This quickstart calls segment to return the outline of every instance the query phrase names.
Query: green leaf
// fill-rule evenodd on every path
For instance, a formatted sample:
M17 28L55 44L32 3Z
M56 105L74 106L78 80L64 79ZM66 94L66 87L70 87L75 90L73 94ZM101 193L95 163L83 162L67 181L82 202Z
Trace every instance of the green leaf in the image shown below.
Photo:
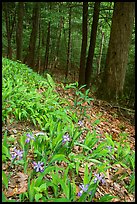
M29 201L32 202L33 202L35 196L34 192L35 182L36 181L32 180L30 185L29 188Z
M49 74L47 74L47 78L48 82L52 88L55 88L55 84L52 78Z
M66 183L68 176L68 174L69 166L65 169L63 177L63 181Z
M83 86L80 86L79 90L80 90L85 87L87 86L85 85L81 85Z
M7 202L7 199L3 192L2 193L2 202Z
M118 197L107 194L103 196L99 199L98 203L99 202L109 202L114 198L118 198Z
M48 173L49 173L57 169L61 169L59 167L53 166L49 166L46 168L45 169L43 173L41 173L43 176L47 174Z
M3 145L2 146L2 154L6 154L4 155L8 158L12 157L11 156L7 147Z
M77 176L79 174L79 170L80 162L78 161L76 161L76 170Z
M69 161L64 157L66 156L62 154L58 154L54 156L53 157L50 162L51 163L55 162L56 161L64 161L69 163Z
M4 163L7 159L8 158L4 155L2 155L2 160Z
M59 183L61 184L62 190L65 195L67 198L68 200L69 198L69 188L62 179L59 179Z
M36 194L35 193L35 198L36 202L39 202L39 200L42 196L42 194L40 193Z
M40 176L36 179L35 183L35 187L39 187L41 183L44 176L42 173L41 175L38 175Z
M38 188L40 188L40 192L41 192L47 188L47 186L45 182L44 184L43 184Z
M78 201L79 202L86 202L86 198L88 193L87 192L83 192Z
M103 163L101 162L100 161L96 159L92 159L88 158L88 160L94 163L101 164Z
M86 163L84 174L84 185L88 184L90 180L89 176L88 173L89 175L88 169L88 165Z
M55 197L58 197L58 185L57 185L52 182L52 183L48 181L46 181L47 188L49 186L53 188L53 190Z
M78 142L74 142L75 146L76 145L82 146L85 150L86 149L90 151L92 149L87 146Z
M8 190L8 179L4 171L2 171L2 179L3 183Z
M47 202L70 202L72 201L66 198L50 198L44 201Z

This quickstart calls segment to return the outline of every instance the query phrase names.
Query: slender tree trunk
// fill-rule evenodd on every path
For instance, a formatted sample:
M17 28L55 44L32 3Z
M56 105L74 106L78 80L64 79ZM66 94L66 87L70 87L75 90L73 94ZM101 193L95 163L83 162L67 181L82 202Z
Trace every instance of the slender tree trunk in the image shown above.
M61 35L63 24L63 18L61 15L60 19L59 28L59 32L57 40L56 53L56 57L58 61L59 52L60 44ZM55 64L55 69L56 67L56 62Z
M108 101L117 101L118 97L122 95L125 78L126 69L128 61L128 55L130 43L134 21L135 3L133 2L115 2L114 7L114 9L112 21L111 31L108 49L106 60L106 64L102 80L102 82L99 87L97 94L98 98L104 99Z
M95 2L94 9L93 20L91 32L90 43L88 54L86 66L85 79L85 83L88 89L90 87L91 73L92 73L93 61L94 52L96 40L97 29L99 16L100 4L100 2Z
M85 68L86 56L87 40L87 27L88 11L88 2L83 2L83 15L82 30L82 41L81 52L80 63L79 78L79 86L83 85L84 83L85 85Z
M103 48L104 40L104 32L102 32L102 36L100 48L99 57L98 62L97 75L101 74L100 73L101 67L101 61Z
M14 4L14 13L15 14L11 14L11 10L10 10L8 2L4 2L3 4L3 8L5 16L6 27L7 33L7 45L8 43L7 50L7 57L11 59L12 59L12 52L11 43L12 35L14 28L16 20L16 8ZM13 20L11 21L10 19L11 15L13 15ZM15 5L15 2L14 3Z
M67 56L67 61L66 68L65 79L67 79L69 66L70 62L70 52L71 38L71 11L72 9L70 5L69 12L69 28L68 39L68 43Z
M47 70L48 68L48 64L49 54L50 40L50 20L48 23L47 36L46 46L45 57L44 66L44 70L43 71Z
M17 49L16 50L16 59L22 61L22 43L23 27L23 18L24 6L24 2L18 2L18 6L17 10L18 20L16 31L16 45Z
M37 54L37 59L35 67L36 72L40 73L41 72L40 68L41 64L41 58L40 60L41 52L41 28L40 15L39 16L39 21L38 26L39 24L38 31L38 41Z
M37 72L40 73L41 59L40 61L41 49L41 26L39 21L39 38L38 49L38 53L37 66Z
M31 33L29 46L27 59L27 63L30 67L34 68L35 58L35 52L36 42L37 36L38 26L39 12L40 4L41 3L38 2L34 3L32 22L32 31Z

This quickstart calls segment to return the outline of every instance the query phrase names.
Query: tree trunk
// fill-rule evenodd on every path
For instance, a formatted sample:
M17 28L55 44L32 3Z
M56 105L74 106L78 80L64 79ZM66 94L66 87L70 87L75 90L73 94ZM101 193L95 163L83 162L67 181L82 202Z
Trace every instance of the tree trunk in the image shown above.
M3 8L5 16L6 27L7 33L7 45L8 43L7 50L7 57L11 59L12 59L12 52L11 43L12 35L14 28L16 20L16 10L15 1L13 4L15 5L13 5L14 9L14 10L11 11L12 8L9 7L9 3L8 2L4 2L3 4ZM11 15L13 15L13 20L10 19ZM13 14L11 13L14 12Z
M24 2L18 2L17 14L18 16L18 22L16 32L16 59L22 61L22 43L23 27L23 18L24 6Z
M100 48L99 57L98 62L97 75L99 75L100 74L101 64L102 53L103 49L104 39L104 32L102 32L102 36Z
M87 40L87 27L88 11L88 2L83 2L83 15L82 30L82 41L81 52L80 63L79 78L79 86L84 85L85 83L85 68L86 56Z
M36 70L39 74L40 73L41 59L40 61L41 49L41 26L40 17L39 20L39 29L38 34L39 32L39 38L37 52L37 57Z
M45 55L44 68L43 72L48 69L48 64L49 54L50 40L50 20L48 23L47 35L46 48Z
M93 61L94 52L96 40L97 29L99 16L100 4L100 2L95 2L94 9L93 20L91 32L90 43L88 54L86 66L85 77L85 83L87 88L91 87L90 86L91 74L92 73Z
M28 51L27 62L28 66L32 67L33 68L34 68L35 58L35 50L36 44L37 34L38 28L39 10L40 4L41 3L37 2L35 3L34 4L33 12L32 23L32 30L30 38L29 48Z
M70 5L69 12L69 28L68 39L68 43L67 56L67 61L66 68L65 79L67 79L69 66L70 62L70 52L71 38L71 11L72 9Z
M60 19L59 28L59 32L57 40L56 52L55 61L54 67L56 68L56 65L58 61L59 52L60 44L61 35L63 24L63 18L61 15Z
M115 2L114 7L111 30L110 38L107 55L106 60L106 64L105 69L102 80L102 84L100 86L98 90L97 96L102 99L104 99L108 101L117 101L118 97L122 95L125 78L126 68L128 61L128 55L133 26L134 20L135 5L134 2Z

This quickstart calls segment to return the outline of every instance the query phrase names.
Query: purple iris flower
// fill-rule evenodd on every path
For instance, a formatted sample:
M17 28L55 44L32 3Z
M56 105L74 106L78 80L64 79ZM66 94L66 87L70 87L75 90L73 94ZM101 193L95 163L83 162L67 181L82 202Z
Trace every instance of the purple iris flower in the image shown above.
M95 173L95 176L94 183L98 182L96 181L101 181L103 185L105 182L104 178L103 180L104 175L101 176L101 175Z
M78 121L78 124L81 128L84 124L83 121Z
M35 140L34 136L29 134L30 133L26 134L27 138L25 142L28 143L29 143L31 139L34 140Z
M39 163L33 162L34 169L37 171L35 172L43 172L44 170L44 163L39 161L37 162Z
M85 186L82 184L78 186L81 188L80 192L78 192L77 196L81 197L79 196L81 196L83 192L87 192L88 190L89 184L86 184ZM90 196L92 192L89 192Z
M111 151L112 151L112 146L107 146L108 150Z
M63 138L62 143L66 143L68 141L69 142L70 141L70 137L68 133L65 134L61 137Z
M21 160L23 156L23 152L25 151L17 150L16 148L15 146L14 151L11 155L13 160L14 159L17 157L20 159L18 160Z

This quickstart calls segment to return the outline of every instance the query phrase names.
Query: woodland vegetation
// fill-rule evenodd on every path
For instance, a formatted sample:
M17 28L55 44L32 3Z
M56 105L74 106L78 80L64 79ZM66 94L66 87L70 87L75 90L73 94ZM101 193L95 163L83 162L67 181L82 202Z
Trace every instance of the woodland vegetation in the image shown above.
M57 202L101 202L134 201L135 191L135 161L134 140L135 84L135 3L131 2L2 2L2 121L3 127L2 134L2 183L3 187L2 200L9 202L15 201L24 202L28 201Z
M62 81L69 82L69 76L71 76L71 82L78 81L80 85L86 84L88 88L96 90L96 94L100 99L104 99L108 101L119 102L119 100L123 100L125 105L127 105L132 108L134 107L134 103L135 81L134 77L135 69L135 53L134 55L135 41L134 9L134 3L121 3L105 2L100 3L88 2L81 3L75 2L51 2L47 3L41 2L33 3L26 3L22 2L18 3L12 2L14 3L3 3L2 16L3 14L2 22L3 30L2 28L3 39L2 50L3 56L6 56L11 59L18 60L26 64L38 73L45 73L49 72L51 75L55 73L57 79L63 72Z

